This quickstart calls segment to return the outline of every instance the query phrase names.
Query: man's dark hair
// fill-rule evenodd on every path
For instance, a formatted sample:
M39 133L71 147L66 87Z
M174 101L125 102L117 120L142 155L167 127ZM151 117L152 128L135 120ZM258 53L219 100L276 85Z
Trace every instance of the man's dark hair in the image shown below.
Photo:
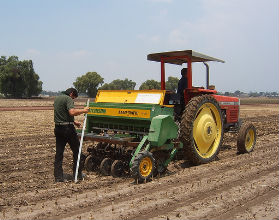
M186 75L187 73L187 68L183 68L181 71L181 75L187 77Z
M69 96L72 92L74 96L77 97L78 97L78 91L74 88L69 88L63 93Z

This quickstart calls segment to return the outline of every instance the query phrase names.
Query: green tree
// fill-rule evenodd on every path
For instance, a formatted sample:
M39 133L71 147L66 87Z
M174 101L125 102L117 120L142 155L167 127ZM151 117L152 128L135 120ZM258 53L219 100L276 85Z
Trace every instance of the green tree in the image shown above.
M78 91L84 93L86 93L88 96L93 98L96 97L99 85L101 85L105 82L102 80L104 80L98 73L94 72L87 72L86 74L81 76L82 77L77 77L76 81L73 84Z
M170 76L169 78L168 76L168 81L166 83L166 90L170 90L176 92L178 88L178 84L179 80L177 77L174 77Z
M161 89L161 83L157 81L153 80L145 80L147 81L143 82L139 88L139 90L144 90L157 89Z
M239 96L243 93L239 90L236 90L234 93L235 96Z
M99 90L113 90L115 89L111 87L110 83L106 83L104 84L97 89Z
M258 92L249 92L249 96L252 97L259 97L260 95L260 93Z
M27 97L31 97L33 95L39 95L42 90L42 83L43 82L39 81L39 76L35 72L33 67L33 63L30 59L29 61L24 61L21 63L22 69L22 75L23 79L26 84L25 88L24 93Z
M39 76L35 72L33 66L33 62L30 60L19 61L17 56L10 56L7 60L5 56L0 57L0 92L4 94L6 97L9 96L13 98L31 97L31 96L40 94L42 90L42 83L39 79Z
M161 83L157 81L153 80L147 80L143 83L142 83L139 89L142 90L157 89L161 89ZM166 90L177 91L179 79L176 77L174 77L170 76L166 82Z
M98 89L103 90L134 90L134 89L136 85L136 83L131 80L128 80L126 77L125 80L122 80L118 79L114 80L110 83L106 83Z
M233 95L229 92L225 92L224 95L227 96L231 96Z

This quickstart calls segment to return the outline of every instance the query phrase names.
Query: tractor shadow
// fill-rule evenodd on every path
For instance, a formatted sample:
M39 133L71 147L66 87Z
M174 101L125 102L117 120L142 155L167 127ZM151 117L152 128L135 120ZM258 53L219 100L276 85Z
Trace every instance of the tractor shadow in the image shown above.
M173 164L170 166L173 168L167 170L164 174L161 174L161 178L165 176L171 176L176 174L182 170L193 167L199 166L200 165L196 165L187 160L181 158L181 156L177 156L173 161ZM231 150L233 149L231 145L222 145L220 149L220 151L226 151ZM220 159L217 155L213 161L219 161Z
M222 145L220 149L220 151L230 150L233 148L229 145Z
M64 173L64 175L63 176L65 181L73 181L74 179L74 178L73 174Z
M134 185L145 183L162 178L175 175L183 170L186 172L186 169L189 168L199 166L199 165L192 164L190 161L183 159L183 155L177 155L169 165L167 169L164 173L159 174L154 177L153 177L145 182L138 182L134 180L130 183ZM131 180L133 179L130 174L130 172L126 170L121 176L114 177L112 178L115 179L120 179ZM103 175L97 167L92 171L91 171L86 174L90 175L91 172L98 176L99 177L106 177L110 176L112 177L111 175ZM222 146L219 151L225 151L232 150L232 146L228 145L222 145ZM68 180L73 180L73 176L69 174ZM218 156L217 155L213 161L218 161L220 160Z

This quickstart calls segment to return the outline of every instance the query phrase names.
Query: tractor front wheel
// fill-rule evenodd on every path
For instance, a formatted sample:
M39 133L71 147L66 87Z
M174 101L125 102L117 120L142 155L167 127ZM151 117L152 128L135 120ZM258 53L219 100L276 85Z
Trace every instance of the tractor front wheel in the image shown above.
M145 151L141 151L143 152L139 152L134 159L134 160L130 169L131 169L131 173L134 178L140 182L148 181L153 175L153 174L155 167L155 161L153 157L151 152Z
M197 165L209 162L215 159L220 149L222 143L223 135L223 123L221 111L218 103L214 97L210 95L203 95L192 98L186 106L182 116L182 119L180 125L180 139L183 144L183 149L185 158L189 160L192 164Z
M239 131L237 142L237 148L239 153L248 153L252 152L255 146L256 140L256 130L253 124L249 123L244 123L241 127Z

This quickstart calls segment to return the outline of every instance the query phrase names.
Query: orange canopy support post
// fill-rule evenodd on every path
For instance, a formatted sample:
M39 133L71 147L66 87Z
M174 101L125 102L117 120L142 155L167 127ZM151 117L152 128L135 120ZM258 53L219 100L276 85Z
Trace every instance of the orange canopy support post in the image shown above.
M208 61L215 61L224 63L225 61L196 52L192 50L185 50L181 51L173 51L157 53L149 54L147 55L147 59L152 61L161 62L161 89L165 91L165 63L173 64L177 65L181 65L185 63L187 63L188 71L187 70L188 85L188 89L192 89L193 88L192 83L192 62L202 62L204 63Z
M165 58L166 60L177 59L181 59L183 58L187 60L187 65L188 69L187 72L188 84L188 88L192 88L192 61L190 57L188 56L180 56L176 57L162 57L160 58L161 64L161 89L164 90L165 90Z
M165 90L165 64L164 59L165 58L161 57L161 90Z
M188 88L191 89L192 87L192 61L190 57L188 56L186 56L187 62L187 74L188 84Z

